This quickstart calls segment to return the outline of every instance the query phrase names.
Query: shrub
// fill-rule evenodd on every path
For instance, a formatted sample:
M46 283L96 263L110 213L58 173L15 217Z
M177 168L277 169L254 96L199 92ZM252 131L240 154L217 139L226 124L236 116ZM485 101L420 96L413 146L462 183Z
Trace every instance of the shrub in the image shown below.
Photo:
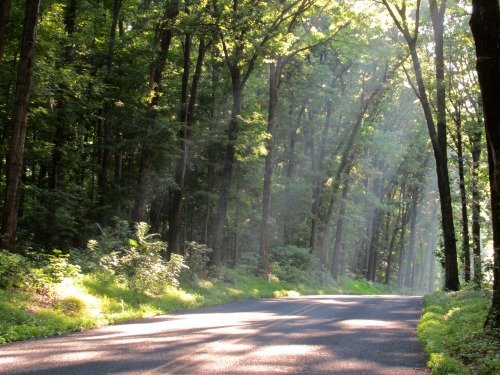
M55 249L52 254L30 252L25 256L18 254L13 254L6 251L0 251L0 287L7 288L17 287L32 290L41 294L50 294L55 284L60 283L64 278L77 276L80 271L80 267L69 263L69 255L63 253L59 250Z
M313 266L316 262L316 259L310 254L309 249L288 245L290 246L279 247L275 248L270 254L270 260L272 264L273 273L281 280L292 282L303 282L307 280L310 280L313 273Z
M3 288L20 287L24 285L30 272L30 264L28 259L21 255L11 253L5 250L0 250L0 287Z
M162 257L162 253L166 251L167 244L160 240L156 240L157 234L148 234L149 226L145 223L141 222L136 224L136 229L135 238L128 241L128 246L123 246L119 241L115 242L119 247L107 254L101 257L100 264L103 269L124 279L128 284L131 289L156 294L161 294L166 285L178 286L178 277L182 269L187 267L184 263L184 258L180 255L176 254L172 254L171 258L167 263ZM92 248L96 251L102 252L100 243L93 241ZM105 251L109 251L110 247L105 247ZM109 246L108 242L105 246Z
M259 263L259 253L255 252L246 251L246 252L241 253L240 260L239 269L249 275L258 275L262 272L260 272Z
M189 274L192 279L204 279L208 277L209 270L208 266L209 260L209 255L213 250L207 246L203 244L199 244L193 241L194 242L186 242L184 251L186 260L186 263L189 268Z

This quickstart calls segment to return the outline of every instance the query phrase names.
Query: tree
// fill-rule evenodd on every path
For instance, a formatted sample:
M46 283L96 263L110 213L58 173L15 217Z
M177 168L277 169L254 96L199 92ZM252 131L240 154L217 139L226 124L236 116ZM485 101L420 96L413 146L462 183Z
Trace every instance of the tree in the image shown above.
M431 104L427 92L428 88L425 82L420 59L417 49L417 42L419 37L420 21L420 0L416 5L413 28L411 27L407 12L406 0L402 0L402 6L392 5L386 0L382 1L399 31L403 36L407 44L411 58L416 82L415 92L421 104L425 117L434 154L440 197L442 226L445 254L445 279L444 288L448 290L458 290L460 286L458 272L457 254L448 168L446 125L446 94L444 82L443 28L446 5L446 0L442 0L438 7L436 0L429 0L430 11L432 22L435 50L436 104L436 121L434 118Z
M18 220L18 214L21 191L21 175L23 167L24 149L28 116L29 101L33 75L34 55L37 31L37 25L41 0L26 0L19 66L16 87L12 133L8 158L7 184L2 216L2 226L1 230L2 236L1 243L3 248L14 252L16 245L16 235Z
M268 12L262 13L266 6L253 8L258 2L243 0L233 0L231 7L216 7L215 12L228 24L223 24L219 29L219 35L225 60L230 74L232 89L232 103L231 116L228 127L228 133L220 193L212 243L213 252L211 261L213 265L220 265L222 257L222 247L233 169L236 153L235 145L240 131L240 117L243 104L243 92L259 60L263 55L268 44L281 33L281 26L286 22L314 4L316 0L300 0L289 3L272 4L275 9L267 8ZM248 7L252 7L250 13Z
M142 141L137 182L137 191L135 195L134 204L131 215L132 222L140 222L145 220L146 212L147 188L149 178L151 162L153 155L153 146L152 133L156 126L160 99L164 93L164 89L163 78L169 52L174 34L173 23L176 18L179 14L179 0L170 0L166 2L163 18L158 24L156 30L157 36L159 43L159 49L156 50L157 44L154 45L154 57L151 63L150 70L151 72L149 84L149 89L151 93L145 117L145 139Z
M470 22L471 30L475 41L477 61L476 67L482 95L484 119L488 157L491 199L491 211L493 231L494 265L494 277L492 305L485 323L485 327L500 330L500 133L497 129L500 129L500 77L498 73L500 66L500 6L497 0L472 0L473 10Z
M10 21L10 16L12 4L12 0L4 0L0 6L0 63L4 53L4 48L6 43L7 37Z

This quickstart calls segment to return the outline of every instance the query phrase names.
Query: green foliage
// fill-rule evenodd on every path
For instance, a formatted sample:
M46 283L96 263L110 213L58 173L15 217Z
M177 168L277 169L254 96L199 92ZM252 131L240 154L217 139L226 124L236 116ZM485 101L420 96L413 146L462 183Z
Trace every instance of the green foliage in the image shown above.
M52 254L42 254L43 264L44 264L42 268L45 274L48 276L51 283L56 284L62 282L66 278L77 277L80 272L80 268L78 265L74 265L69 262L70 254L63 254L61 250L54 249Z
M27 257L19 254L13 254L2 250L0 253L0 287L6 288L10 288L14 287L33 290L39 293L46 294L50 293L55 285L59 283L66 278L77 277L80 272L80 267L69 263L69 255L63 253L59 250L53 250L53 254L29 252Z
M27 276L30 272L30 265L28 260L23 256L18 254L14 254L9 252L5 250L0 250L0 287L3 288L22 287L24 284Z
M128 246L124 246L122 241L111 241L112 244L119 244L117 248L113 249L108 242L104 244L104 251L113 251L101 257L100 264L103 269L124 279L128 284L131 289L158 295L163 291L166 286L178 286L178 277L182 269L187 267L184 263L184 257L178 254L172 254L171 258L168 262L163 259L162 255L166 252L167 244L160 240L154 239L159 235L153 234L148 234L149 227L146 223L142 222L136 224L135 238L129 240ZM92 242L92 248L99 248L100 244L97 242Z
M474 289L473 286L466 286L462 291L453 293L439 292L424 297L424 307L425 311L417 330L420 341L429 357L428 365L435 374L498 374L500 370L500 359L498 355L500 351L500 339L484 331L483 327L491 299L491 294L483 290Z
M208 266L209 262L209 255L213 250L206 245L197 243L193 241L191 242L186 242L184 250L186 261L185 263L188 267L187 273L189 273L191 279L203 279L207 277L209 270Z
M288 246L278 247L272 250L269 257L272 264L272 271L274 276L281 280L294 283L303 283L307 282L310 285L314 285L319 286L333 283L331 276L327 273L321 270L318 258L311 254L309 249L290 245Z
M310 250L307 248L302 248L294 246L285 246L283 247L278 247L272 250L270 254L270 260L272 264L272 272L281 280L292 282L303 282L309 279L311 270L314 263L314 257L310 254Z

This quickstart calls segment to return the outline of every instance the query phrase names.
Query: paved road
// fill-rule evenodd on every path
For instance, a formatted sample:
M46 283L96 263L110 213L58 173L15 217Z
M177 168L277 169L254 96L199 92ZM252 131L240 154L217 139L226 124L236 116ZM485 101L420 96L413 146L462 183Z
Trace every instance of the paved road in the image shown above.
M415 331L421 312L421 299L417 297L387 296L314 296L308 297L252 300L155 317L119 325L51 338L4 345L0 347L0 374L84 374L88 375L107 374L355 374L398 374L423 374L427 372L425 356L417 340Z

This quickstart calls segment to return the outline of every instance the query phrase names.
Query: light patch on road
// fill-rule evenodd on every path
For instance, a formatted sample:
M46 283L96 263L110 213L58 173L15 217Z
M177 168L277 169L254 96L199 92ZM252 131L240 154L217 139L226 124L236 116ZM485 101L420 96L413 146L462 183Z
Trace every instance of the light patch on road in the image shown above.
M307 356L311 352L317 347L309 345L272 345L274 346L269 346L262 348L257 349L255 352L255 356L260 357L269 357L288 356L292 355L295 356L299 355L303 355Z
M382 321L380 320L352 319L350 320L346 320L342 322L338 322L337 324L348 327L383 327L387 326L393 322Z
M66 363L66 364L74 362L78 362L88 360L90 360L102 357L102 351L91 351L87 350L83 352L75 352L59 353L52 356L58 361Z

